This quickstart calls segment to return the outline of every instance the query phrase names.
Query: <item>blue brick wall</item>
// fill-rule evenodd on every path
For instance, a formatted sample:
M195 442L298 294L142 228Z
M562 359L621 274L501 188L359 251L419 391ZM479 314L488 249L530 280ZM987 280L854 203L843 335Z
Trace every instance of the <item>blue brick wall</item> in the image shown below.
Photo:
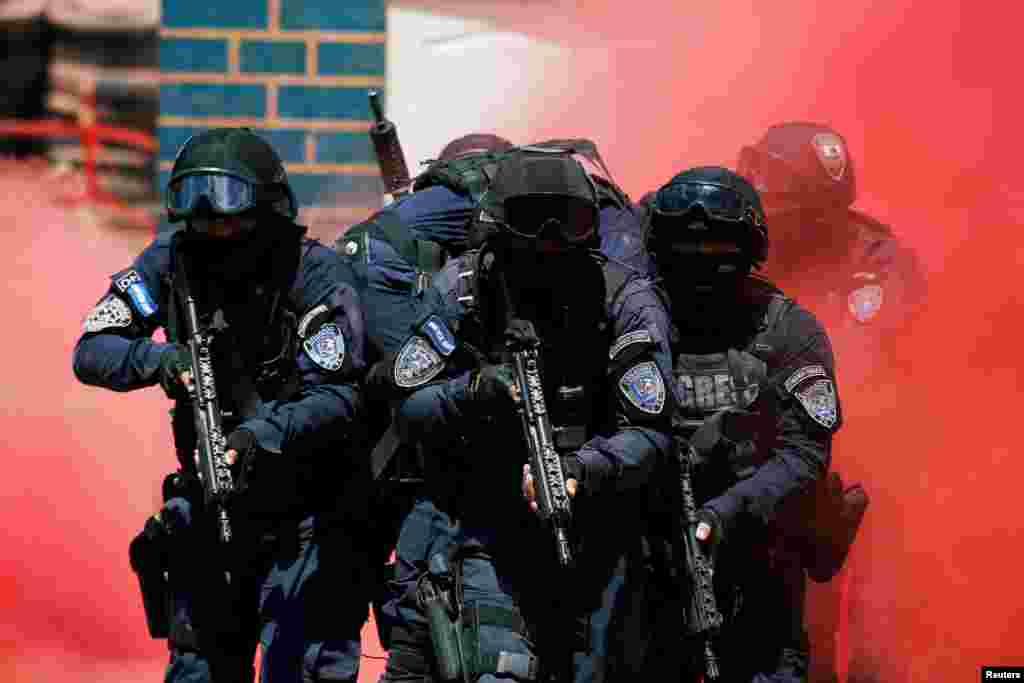
M266 2L256 0L252 2L219 0L162 0L162 23L163 27L192 28L202 27L213 28L232 28L263 29L268 27L268 8Z
M383 74L385 70L385 44L361 44L327 43L319 45L318 52L319 73L323 75L330 75L350 73L355 74Z
M243 41L240 50L240 67L242 72L293 74L305 74L306 68L306 45L300 42Z
M166 72L193 72L204 73L208 72L223 73L228 69L228 51L227 40L223 39L208 40L198 39L167 39L161 41L159 55L161 69Z
M320 133L315 136L316 158L323 163L360 163L367 164L376 163L373 147L368 136L361 133Z
M369 108L366 89L361 88L311 86L282 86L280 90L278 107L282 117L293 118L328 119L358 119L366 116Z
M162 190L178 148L192 135L211 127L246 125L269 141L285 162L294 191L305 208L325 203L371 210L379 205L382 188L367 131L372 116L366 99L369 88L383 91L385 83L385 0L275 0L276 13L268 0L231 1L191 0L162 0L161 69L160 171L158 181Z
M264 117L266 109L266 85L207 84L199 83L182 83L180 84L163 84L160 89L160 110L162 115L189 117Z
M283 29L290 30L372 31L383 32L385 28L385 0L347 0L330 2L326 0L281 0L280 24Z

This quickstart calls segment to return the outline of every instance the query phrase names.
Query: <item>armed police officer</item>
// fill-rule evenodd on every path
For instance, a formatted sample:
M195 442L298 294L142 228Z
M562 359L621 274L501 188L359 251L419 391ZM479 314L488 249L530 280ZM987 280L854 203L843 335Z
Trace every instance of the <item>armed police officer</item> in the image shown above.
M179 470L164 481L165 505L132 544L131 561L141 581L151 635L167 638L171 655L166 681L252 681L256 641L262 644L261 678L265 681L356 680L360 653L359 633L367 613L366 596L372 581L359 531L366 524L367 467L351 456L359 451L362 399L356 383L364 372L364 326L350 270L332 250L304 237L305 229L295 223L298 208L279 157L267 143L248 129L217 129L195 135L180 148L166 190L168 219L185 227L158 237L127 269L113 275L108 290L86 318L74 355L74 372L83 383L125 392L159 384L174 402L173 421ZM159 327L166 331L166 343L150 338Z
M770 127L756 144L742 148L736 170L753 184L762 198L773 236L773 250L765 265L766 273L789 290L799 289L800 295L834 333L842 350L839 354L847 367L852 361L851 354L877 353L884 341L913 321L925 296L925 280L916 254L895 236L891 227L852 207L857 199L856 171L845 140L834 128L810 122L787 122ZM866 358L849 378L859 381L877 358Z
M891 228L854 206L858 197L854 163L843 135L828 126L807 122L787 122L770 127L756 144L742 148L736 170L752 182L761 195L772 230L773 248L765 266L768 274L815 312L830 331L845 388L889 382L886 354L891 342L912 326L926 299L926 281L916 254L897 237ZM810 678L815 681L836 681L848 655L837 646L846 637L840 630L851 594L848 571L827 585L810 587L809 597L810 634L817 650ZM866 505L866 497L860 485L846 487L847 510L851 512ZM841 565L835 564L810 575L817 581L833 579ZM831 487L842 490L842 481L834 481Z
M750 275L768 256L768 237L759 195L747 181L722 167L699 167L677 174L653 196L648 247L669 296L676 333L672 345L678 408L673 430L693 445L688 455L699 524L683 531L696 536L714 561L714 596L723 625L706 633L718 667L709 666L701 652L680 647L679 636L692 626L682 622L689 577L682 577L679 602L664 601L661 613L670 623L657 622L649 651L648 678L687 674L692 681L716 668L721 681L806 681L808 646L803 626L804 554L809 551L799 515L793 512L829 469L832 436L842 423L832 353L827 335L816 318L767 281ZM650 584L650 591L666 584L664 575ZM665 576L677 576L673 566Z
M653 463L667 452L671 400L666 383L670 368L667 313L651 287L597 256L597 191L581 165L563 151L512 150L501 159L476 216L470 250L450 262L434 281L448 303L443 313L426 319L400 350L374 367L369 380L374 391L403 397L394 418L401 438L417 446L425 476L424 492L401 528L392 596L384 611L391 622L391 649L384 681L547 679L603 680L608 626L601 602L617 602L619 560L639 538L637 518ZM539 516L521 498L523 476L529 494L537 480ZM532 454L543 454L544 471L523 471Z

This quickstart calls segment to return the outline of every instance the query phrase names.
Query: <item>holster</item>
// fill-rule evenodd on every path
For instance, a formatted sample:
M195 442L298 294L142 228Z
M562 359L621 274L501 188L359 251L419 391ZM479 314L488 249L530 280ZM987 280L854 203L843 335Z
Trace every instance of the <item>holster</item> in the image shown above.
M800 554L802 564L810 578L816 582L822 583L831 580L842 568L858 532L870 500L863 488L858 483L844 488L838 473L833 472L821 479L809 490L783 505L776 521L776 528L780 530L790 546Z
M518 613L501 607L474 602L467 605L462 600L461 560L476 548L455 547L450 557L439 552L430 558L427 571L417 586L417 597L427 616L439 677L446 681L461 680L470 683L485 673L507 674L520 681L532 681L538 679L538 659L530 654L501 651L489 651L481 646L481 626L500 627L523 634L527 632L525 622Z
M138 578L148 630L152 638L158 639L167 638L169 634L171 606L171 595L167 572L167 557L166 538L163 531L155 528L162 523L154 516L147 520L145 528L131 542L129 552L131 567Z
M417 585L417 600L426 615L439 676L443 681L455 681L464 675L468 678L468 673L464 669L461 654L460 637L461 633L460 606L457 600L455 578L452 574L447 557L439 552L429 559L427 572L421 577Z

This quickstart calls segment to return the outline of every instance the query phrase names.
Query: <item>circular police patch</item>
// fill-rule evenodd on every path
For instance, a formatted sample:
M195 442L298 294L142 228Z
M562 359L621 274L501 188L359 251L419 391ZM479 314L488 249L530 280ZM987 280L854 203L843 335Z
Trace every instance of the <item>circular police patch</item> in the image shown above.
M882 308L884 289L878 285L866 285L851 292L848 297L848 307L852 315L858 322L865 323L874 318Z
M90 312L83 323L83 332L90 333L100 332L105 329L114 328L126 328L132 323L132 313L130 307L119 297L113 294L107 294Z
M440 355L427 340L414 334L403 346L395 361L394 368L394 381L399 388L412 388L423 385L435 377L443 370L445 363Z
M322 368L329 371L337 371L342 367L346 349L343 335L339 327L333 323L328 323L321 326L318 332L304 341L303 346L306 353L312 361Z
M812 139L814 150L822 166L831 178L837 182L841 180L847 167L847 157L842 140L836 134L828 132L815 135Z
M637 364L629 369L618 382L619 388L629 403L638 409L645 413L656 415L661 413L665 404L666 391L663 379L655 363L648 361Z
M350 240L345 243L344 250L345 254L349 256L354 256L358 252L359 246L357 240Z
M835 388L832 382L827 379L818 379L799 391L794 392L794 395L812 419L827 429L834 427L838 419L838 411Z

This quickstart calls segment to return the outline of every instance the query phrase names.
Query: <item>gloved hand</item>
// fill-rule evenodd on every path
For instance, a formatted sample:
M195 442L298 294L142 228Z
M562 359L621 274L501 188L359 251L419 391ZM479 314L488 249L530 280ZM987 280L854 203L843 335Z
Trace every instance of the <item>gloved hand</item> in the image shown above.
M566 490L570 499L574 498L579 490L579 482L583 481L584 476L582 463L576 455L560 456L563 473L566 481ZM538 513L539 507L536 501L536 490L530 464L524 464L521 486L522 493L532 511Z
M698 521L695 533L697 539L713 552L724 542L726 533L725 526L717 513L712 508L704 507L697 511L696 517Z
M243 494L249 491L255 481L262 477L266 478L269 473L265 472L261 475L260 470L266 468L268 459L276 459L274 455L260 448L253 433L247 429L238 428L229 435L226 443L225 458L232 469L233 481L233 492L237 494Z
M189 390L192 385L192 370L191 355L187 347L181 344L173 344L163 352L160 359L159 376L160 384L168 398L175 400L188 399Z
M507 346L513 349L539 346L540 340L532 322L527 320L519 319L511 319L504 333L504 340Z
M476 369L471 372L468 391L470 400L482 407L493 407L505 402L518 403L520 399L518 387L515 380L514 371L510 364L486 364Z

